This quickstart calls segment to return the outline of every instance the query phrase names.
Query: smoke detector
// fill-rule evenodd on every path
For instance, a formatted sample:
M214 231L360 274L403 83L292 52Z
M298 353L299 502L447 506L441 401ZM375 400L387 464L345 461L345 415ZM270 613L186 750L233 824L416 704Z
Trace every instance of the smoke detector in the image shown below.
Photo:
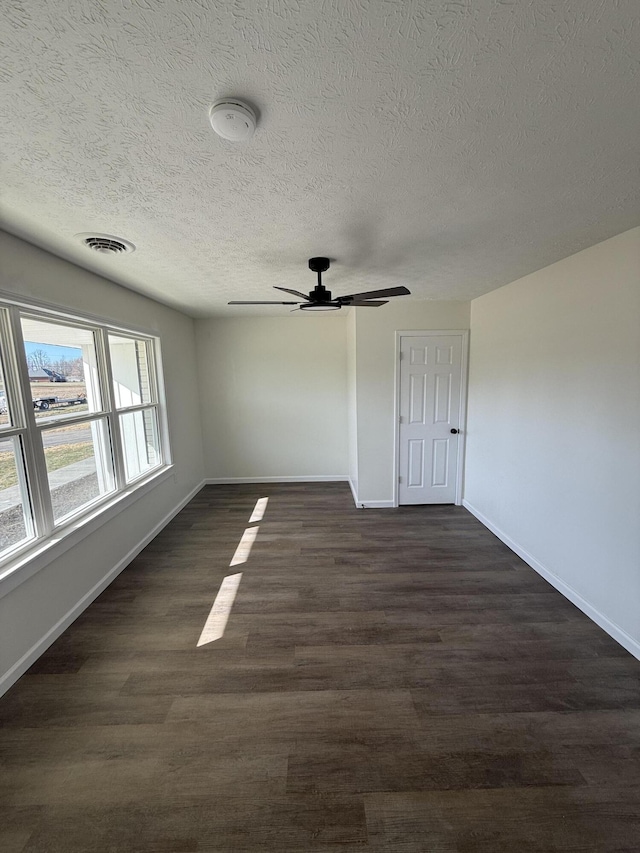
M91 250L100 254L113 256L128 253L135 251L135 246L130 242L122 238L106 234L80 233L75 236L82 244Z
M240 142L246 141L252 137L255 131L257 123L257 118L254 110L245 102L235 98L227 98L217 101L209 110L209 120L214 131L223 138L231 141Z

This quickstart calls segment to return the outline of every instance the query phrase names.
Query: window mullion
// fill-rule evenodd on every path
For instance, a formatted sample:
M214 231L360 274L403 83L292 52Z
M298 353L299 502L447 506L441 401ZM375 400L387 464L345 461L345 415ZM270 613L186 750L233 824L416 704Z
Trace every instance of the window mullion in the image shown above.
M9 426L0 428L0 440L11 438L15 436L21 436L26 433L26 429L21 426Z
M107 339L107 330L99 328L99 336L98 356L102 369L104 380L102 391L104 403L104 407L107 411L107 416L111 439L117 491L126 488L126 480L119 421L115 406L113 387L113 375Z
M14 347L10 356L20 401L22 421L26 427L22 442L29 492L34 519L36 535L40 537L48 534L54 529L53 513L48 485L47 470L43 445L37 428L26 359L19 356L24 353L24 343L18 308L10 308L9 319Z
M154 388L156 400L156 415L159 433L160 445L161 464L169 464L172 458L168 426L165 385L164 386L163 363L160 350L160 340L155 338L150 344Z
M152 408L157 408L158 404L155 402L150 402L132 406L124 406L117 409L118 414L121 415L128 413L134 413L139 411L143 411Z
M106 412L101 411L97 412L83 412L74 416L55 419L36 420L36 428L40 431L44 432L48 430L52 430L59 429L63 427L77 425L83 423L104 419Z
M151 395L151 402L158 404L158 378L156 368L156 357L154 341L148 340L146 341L147 363L147 367L148 371Z
M15 447L16 443L20 446L21 458L17 460L17 472L19 491L23 501L23 519L24 517L28 537L32 539L39 536L33 496L34 488L30 487L26 456L26 442L27 436L25 431L23 434L17 436L17 442L13 442ZM26 500L27 506L24 505Z

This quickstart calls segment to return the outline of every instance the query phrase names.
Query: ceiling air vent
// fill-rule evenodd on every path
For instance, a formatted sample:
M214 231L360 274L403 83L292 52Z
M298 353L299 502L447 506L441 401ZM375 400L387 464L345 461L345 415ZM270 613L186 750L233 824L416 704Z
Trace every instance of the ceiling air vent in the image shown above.
M104 255L115 256L131 252L135 250L135 246L131 243L121 238L106 234L81 233L75 236L80 240L83 245L93 251Z

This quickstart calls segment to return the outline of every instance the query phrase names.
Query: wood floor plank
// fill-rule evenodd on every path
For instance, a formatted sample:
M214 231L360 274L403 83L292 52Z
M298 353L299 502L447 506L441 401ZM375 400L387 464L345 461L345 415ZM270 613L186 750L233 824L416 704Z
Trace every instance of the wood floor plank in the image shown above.
M0 701L0 851L10 853L348 853L552 853L640 853L640 664L543 580L465 510L455 506L407 507L396 510L356 510L345 483L218 485L204 488ZM224 577L243 573L222 637L201 647L196 645ZM258 498L270 498L248 561L229 566Z
M431 754L419 739L390 742L370 737L353 744L329 744L325 743L299 744L289 760L287 791L291 793L358 793L388 791L434 791L488 788L525 788L535 786L574 786L587 784L570 757L555 754L549 750L523 752L495 750L487 752L453 750L448 753Z
M156 851L160 853L194 853L203 849L217 853L230 850L246 853L262 850L287 852L327 847L342 850L344 845L363 845L367 836L362 798L333 797L277 796L256 801L248 797L234 799L222 795L192 803L149 802L145 805L76 809L72 806L47 809L46 818L27 843L23 853L68 853L81 850L87 853L102 851Z
M638 811L639 789L602 789L581 786L409 793L381 793L365 795L369 847L374 851L398 850L406 853L512 853L519 850L534 853L562 850L595 853L619 853L623 850L637 851L640 834L640 815Z
M0 849L5 853L22 853L40 821L44 809L37 807L28 807L14 806L10 808L1 807L0 834Z

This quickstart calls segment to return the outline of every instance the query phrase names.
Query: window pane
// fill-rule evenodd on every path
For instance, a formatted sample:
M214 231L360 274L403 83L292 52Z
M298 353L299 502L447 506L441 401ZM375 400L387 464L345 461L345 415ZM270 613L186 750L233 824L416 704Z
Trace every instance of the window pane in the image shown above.
M8 439L0 440L0 554L32 536L32 528L27 498L22 489L18 472L18 465L22 466L22 460L19 438L15 437Z
M94 334L92 330L23 316L21 320L25 353L29 374L31 394L37 419L60 419L85 412L97 412L102 410Z
M128 482L155 467L161 463L156 413L155 409L125 413L120 416L120 426L125 464L126 478Z
M108 337L113 379L115 406L121 408L142 405L153 401L148 350L148 341L123 337L110 334Z
M77 511L101 496L115 489L109 435L106 420L101 420L60 428L43 430L41 434L44 449L55 522Z

